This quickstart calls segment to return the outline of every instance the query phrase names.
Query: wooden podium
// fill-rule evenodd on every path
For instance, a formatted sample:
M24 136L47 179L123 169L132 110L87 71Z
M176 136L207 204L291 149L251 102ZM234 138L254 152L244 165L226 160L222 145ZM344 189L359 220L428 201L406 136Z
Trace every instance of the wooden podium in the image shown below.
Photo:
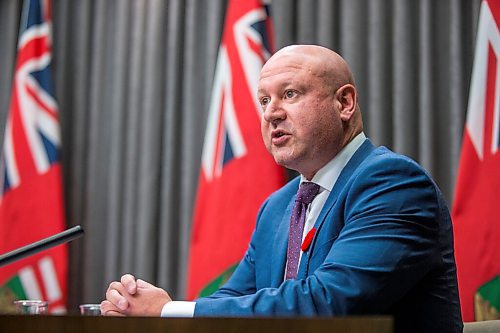
M197 318L190 319L180 318L132 317L96 317L74 316L47 316L25 315L0 315L0 332L11 333L55 333L68 332L75 333L84 332L101 333L152 333L156 332L181 333L251 333L257 332L288 333L308 332L315 333L331 332L354 333L393 333L393 321L391 317L349 317L327 318Z

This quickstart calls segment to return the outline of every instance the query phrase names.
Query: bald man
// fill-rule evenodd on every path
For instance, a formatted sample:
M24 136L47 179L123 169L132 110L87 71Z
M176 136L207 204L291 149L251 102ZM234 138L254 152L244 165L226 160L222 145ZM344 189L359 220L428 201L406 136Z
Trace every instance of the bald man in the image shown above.
M173 302L165 291L128 274L123 276L120 282L111 282L101 306L104 315L221 316L330 316L384 314L395 316L396 332L462 332L462 324L457 287L451 219L441 192L428 174L416 163L383 147L374 147L363 133L363 126L354 79L347 63L336 53L320 46L303 45L286 47L277 52L262 68L258 89L258 99L262 109L261 128L264 144L277 163L300 173L298 177L270 196L262 205L248 250L230 280L213 295L190 302Z

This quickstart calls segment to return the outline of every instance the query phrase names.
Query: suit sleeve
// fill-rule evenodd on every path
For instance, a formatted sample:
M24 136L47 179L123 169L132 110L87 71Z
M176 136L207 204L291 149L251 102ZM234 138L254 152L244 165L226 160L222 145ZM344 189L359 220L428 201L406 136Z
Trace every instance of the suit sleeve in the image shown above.
M231 288L222 290L212 298L202 298L197 301L194 316L324 316L372 313L382 313L415 286L434 264L439 263L440 257L438 244L440 211L437 189L431 179L418 165L406 158L376 159L353 174L348 186L334 209L342 210L344 226L332 244L324 261L314 272L305 279L284 281L278 288L267 288L255 290L251 282L257 273L252 258L252 253L258 248L258 244L252 244L230 284ZM316 249L321 248L322 244L316 244Z

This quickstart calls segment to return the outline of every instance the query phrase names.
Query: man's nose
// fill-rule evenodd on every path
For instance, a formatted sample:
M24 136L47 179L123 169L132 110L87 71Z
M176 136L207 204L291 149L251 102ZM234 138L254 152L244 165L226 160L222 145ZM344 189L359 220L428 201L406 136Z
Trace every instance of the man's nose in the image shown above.
M275 122L278 120L282 120L286 118L286 113L282 106L280 102L275 100L275 101L268 102L270 103L266 106L263 116L266 121L272 123L270 122Z

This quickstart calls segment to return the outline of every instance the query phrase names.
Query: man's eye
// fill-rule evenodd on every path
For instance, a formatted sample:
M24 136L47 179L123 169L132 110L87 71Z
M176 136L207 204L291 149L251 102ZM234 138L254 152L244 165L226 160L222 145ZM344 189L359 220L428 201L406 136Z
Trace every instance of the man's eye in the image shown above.
M292 90L288 90L286 91L285 92L284 97L288 99L291 98L293 98L296 94L296 92Z
M265 106L265 105L269 104L270 100L270 98L268 97L262 97L260 100L260 102L261 106Z

